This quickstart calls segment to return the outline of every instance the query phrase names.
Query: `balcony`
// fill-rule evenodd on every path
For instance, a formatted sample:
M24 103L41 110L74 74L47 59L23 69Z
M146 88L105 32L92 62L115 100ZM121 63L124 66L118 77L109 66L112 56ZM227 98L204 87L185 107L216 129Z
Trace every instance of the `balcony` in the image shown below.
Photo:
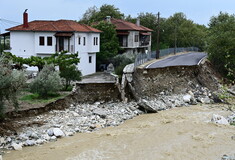
M74 53L74 45L55 45L55 51L58 52L66 51Z

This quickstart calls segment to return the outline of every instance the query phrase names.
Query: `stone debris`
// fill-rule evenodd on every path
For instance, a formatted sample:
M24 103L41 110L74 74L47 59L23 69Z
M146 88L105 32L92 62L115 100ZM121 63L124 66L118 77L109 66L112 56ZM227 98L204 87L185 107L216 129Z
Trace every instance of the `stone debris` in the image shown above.
M29 125L31 126L23 125L26 127L21 128L17 133L9 136L0 137L0 150L5 149L11 149L20 150L22 147L27 146L40 145L47 142L52 141L56 141L58 138L66 136L72 136L76 133L90 132L98 130L105 127L112 126L116 126L122 124L126 120L131 119L136 116L148 112L155 113L162 110L166 110L175 107L187 106L204 102L205 103L213 103L213 97L209 90L205 88L203 88L198 92L194 90L189 91L185 94L171 95L166 91L162 91L161 94L155 96L151 98L147 97L143 97L138 103L133 101L125 103L125 102L114 103L112 102L106 103L100 102L96 102L93 104L71 104L70 107L64 110L52 110L47 113L32 117L30 117L24 120L17 121L17 123L22 124L26 124L30 122L43 122L43 125ZM235 115L231 116L229 120L226 120L225 118L218 115L213 115L213 122L221 124L226 124L235 122Z
M235 155L233 156L223 155L221 159L222 160L235 160Z
M220 115L214 114L213 115L211 120L213 123L225 125L229 125L229 123L227 119Z

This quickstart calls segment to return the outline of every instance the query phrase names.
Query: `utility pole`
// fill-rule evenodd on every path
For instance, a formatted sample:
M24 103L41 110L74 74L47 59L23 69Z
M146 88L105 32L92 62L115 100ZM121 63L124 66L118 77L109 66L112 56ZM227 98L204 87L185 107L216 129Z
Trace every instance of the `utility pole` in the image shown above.
M160 36L160 12L158 12L157 17L158 17L157 20L158 25L157 28L157 41L156 54L156 59L159 59L160 55L160 46L159 42Z
M177 40L176 31L176 27L175 25L174 34L174 54L176 54L176 52L177 44L176 46Z

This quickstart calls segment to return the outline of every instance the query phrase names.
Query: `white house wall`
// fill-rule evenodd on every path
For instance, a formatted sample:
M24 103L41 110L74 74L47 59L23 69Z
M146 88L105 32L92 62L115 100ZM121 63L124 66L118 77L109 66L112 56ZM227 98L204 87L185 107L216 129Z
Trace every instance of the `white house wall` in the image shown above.
M92 74L96 72L96 54L94 53L86 53L84 52L79 54L80 62L78 65L78 68L81 72L83 76L86 75ZM89 63L89 56L91 56L91 63Z
M34 32L23 32L14 31L10 32L10 39L11 53L17 56L25 58L32 56L35 56L35 52L34 37Z
M34 37L36 38L34 39L35 45L35 53L38 54L53 54L55 53L56 39L54 36L55 32L36 32ZM52 46L48 46L47 43L47 37L52 37ZM39 37L42 37L40 36L44 37L44 45L40 46L39 43Z

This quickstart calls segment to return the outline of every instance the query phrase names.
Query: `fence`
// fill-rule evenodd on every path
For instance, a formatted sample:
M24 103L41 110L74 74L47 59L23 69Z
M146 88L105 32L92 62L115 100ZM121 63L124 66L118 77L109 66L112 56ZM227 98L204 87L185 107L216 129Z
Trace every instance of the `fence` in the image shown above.
M189 47L185 48L172 48L164 49L160 50L160 53L159 57L163 57L168 55L181 52L185 52L194 51L198 52L200 50L196 47ZM156 59L156 51L152 51L152 52L145 53L141 53L136 56L135 61L135 67L136 67L144 63L153 59Z

